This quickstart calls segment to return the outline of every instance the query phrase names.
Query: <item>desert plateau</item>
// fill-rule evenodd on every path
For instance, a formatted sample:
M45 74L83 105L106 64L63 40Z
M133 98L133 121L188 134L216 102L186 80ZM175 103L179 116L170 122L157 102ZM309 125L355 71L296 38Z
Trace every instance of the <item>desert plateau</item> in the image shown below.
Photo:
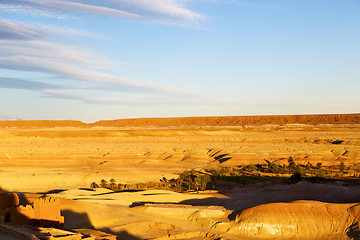
M324 114L320 115L295 115L169 118L152 118L105 120L92 123L85 123L78 121L0 121L0 206L0 232L4 232L4 239L112 239L127 240L150 239L158 240L175 239L338 239L360 239L360 114Z

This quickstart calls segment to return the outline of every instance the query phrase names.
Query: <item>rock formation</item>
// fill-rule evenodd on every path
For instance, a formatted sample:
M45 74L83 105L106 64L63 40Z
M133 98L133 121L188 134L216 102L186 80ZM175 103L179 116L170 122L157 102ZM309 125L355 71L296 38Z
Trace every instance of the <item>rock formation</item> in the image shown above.
M250 237L256 239L272 239L276 238L305 239L358 239L360 236L359 224L360 218L360 204L336 204L313 201L296 201L289 203L274 203L261 205L244 210L237 216L234 222L216 223L213 228L219 231L227 232L234 235Z

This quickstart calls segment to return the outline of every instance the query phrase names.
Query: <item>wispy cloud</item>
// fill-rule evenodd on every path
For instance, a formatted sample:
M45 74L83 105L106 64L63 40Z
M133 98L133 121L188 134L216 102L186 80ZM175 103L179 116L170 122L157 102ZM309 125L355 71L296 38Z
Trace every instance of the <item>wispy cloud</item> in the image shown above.
M190 1L176 0L111 0L107 1L97 0L91 1L91 5L83 2L85 1L75 0L4 0L0 4L0 8L4 9L8 11L25 13L33 15L37 15L49 17L56 17L55 12L63 16L67 14L79 14L96 15L125 18L144 18L150 20L156 20L161 23L160 19L176 19L186 21L197 21L204 20L205 16L186 7Z
M79 2L74 1L54 0L22 0L22 2L23 2L35 5L33 6L45 7L51 9L66 11L71 12L81 13L88 14L103 15L117 17L129 17L133 18L136 17L140 17L139 15L129 12L123 11L119 9L105 7L100 5L92 5L86 4Z
M65 14L56 13L51 11L39 9L34 7L30 5L26 5L22 4L15 0L12 2L4 0L0 4L0 11L11 13L16 13L24 15L26 15L34 17L44 17L49 18L66 19L70 18L70 16Z
M125 7L134 11L141 13L141 14L149 17L156 18L160 16L163 17L178 18L190 20L194 21L203 20L205 17L201 14L186 8L185 2L177 0L151 0L153 1L145 0L113 0L114 3L121 7Z
M150 102L155 103L168 102L169 95L173 98L196 95L187 91L173 88L158 84L133 80L116 75L106 73L107 67L119 64L92 52L85 48L64 43L50 42L48 37L55 36L59 33L69 35L75 38L79 36L96 37L94 33L55 25L39 23L26 23L0 19L0 68L19 72L19 76L26 76L25 72L32 72L49 75L49 77L40 81L35 81L20 77L0 77L0 88L24 89L38 92L42 97L81 100L86 103L117 104L144 104L150 100L140 101L136 97L124 100L120 94L118 99L112 99L96 98L86 94L86 91L99 90L129 94L139 93L149 96L156 96L156 99L152 98ZM176 0L134 0L130 1L122 0L115 0L103 1L95 0L88 2L77 0L1 0L0 5L0 11L8 11L29 14L39 15L43 17L52 17L82 14L106 16L122 18L146 19L155 22L174 21L196 21L203 19L202 15L186 8L185 2ZM72 90L82 90L83 94L74 94Z
M34 81L26 80L14 78L8 78L0 77L0 88L22 89L28 90L39 91L46 89L58 89L62 87L52 84L45 83Z
M44 82L30 81L25 79L13 78L0 78L0 87L5 88L24 89L41 92L43 96L60 97L61 93L55 94L44 94L44 90L55 89L62 90L67 89L100 90L130 93L140 93L151 94L188 96L193 94L188 92L161 85L133 80L110 74L103 72L107 65L116 65L113 62L99 55L90 53L80 48L64 44L48 42L38 39L34 40L33 38L41 38L45 35L42 32L34 30L25 25L4 20L0 20L0 32L6 32L18 41L14 41L6 36L0 35L0 68L5 69L23 72L34 72L50 74L51 77ZM86 102L92 102L85 97L81 98ZM99 101L104 103L107 101Z
M185 92L163 86L132 80L101 72L96 69L103 58L94 54L91 54L69 46L60 44L37 41L29 41L25 44L15 44L12 42L0 40L0 68L21 71L27 71L45 73L67 79L76 80L83 83L87 83L94 88L94 84L103 89L107 89L116 91L133 92L142 92L165 93L170 92L180 94L185 94Z
M97 38L102 38L101 34L97 34L95 33L66 26L61 26L52 24L36 23L36 22L31 24L33 27L42 31L48 33L52 35L59 36L67 35L71 37L78 37Z
M141 106L148 105L152 105L157 102L162 103L164 103L164 101L158 101L153 99L150 101L147 99L142 99L144 100L138 99L134 100L134 99L112 98L95 97L90 95L81 94L77 93L63 92L51 90L45 90L40 93L40 97L49 98L61 99L70 100L77 100L85 103L92 104L96 104L117 105L123 105L130 106L143 105Z
M2 19L0 19L0 39L17 40L27 40L38 39L46 36L43 32L42 32L29 27L24 25Z

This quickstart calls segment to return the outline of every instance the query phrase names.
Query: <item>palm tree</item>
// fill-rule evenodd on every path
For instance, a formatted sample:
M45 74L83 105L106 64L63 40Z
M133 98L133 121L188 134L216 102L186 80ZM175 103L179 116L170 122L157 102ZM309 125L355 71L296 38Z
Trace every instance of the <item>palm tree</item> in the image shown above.
M100 186L103 188L107 188L108 186L108 184L106 180L104 179L102 179L100 183Z
M114 191L116 186L116 180L112 178L110 181L110 189Z
M92 188L98 188L99 187L97 183L96 182L92 182L90 186Z

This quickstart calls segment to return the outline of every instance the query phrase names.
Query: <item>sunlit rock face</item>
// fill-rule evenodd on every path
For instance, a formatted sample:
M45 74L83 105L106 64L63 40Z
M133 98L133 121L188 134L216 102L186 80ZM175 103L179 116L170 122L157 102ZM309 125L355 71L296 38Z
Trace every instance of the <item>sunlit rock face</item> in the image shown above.
M245 235L250 237L263 238L265 239L277 237L303 239L321 239L327 236L342 236L355 235L359 233L354 227L359 224L359 204L335 204L312 201L297 201L290 203L278 203L266 204L247 209L243 211L236 217L235 222L229 225L228 232L234 234Z

